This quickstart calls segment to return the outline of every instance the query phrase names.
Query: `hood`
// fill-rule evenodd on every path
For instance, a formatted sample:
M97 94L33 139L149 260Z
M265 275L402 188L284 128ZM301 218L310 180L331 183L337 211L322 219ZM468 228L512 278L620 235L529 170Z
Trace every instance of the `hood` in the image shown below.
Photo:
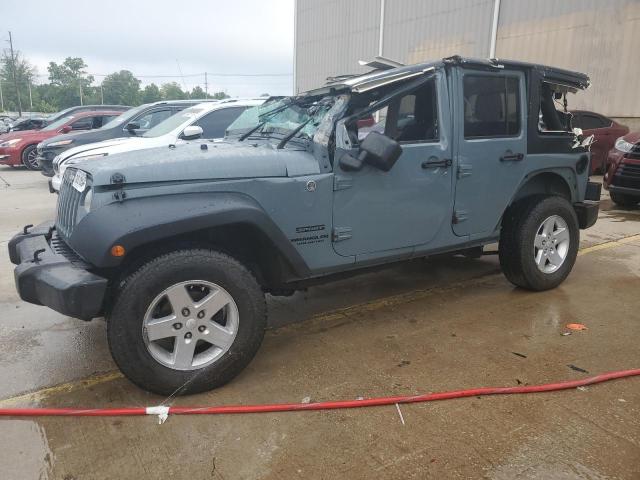
M127 146L136 144L142 139L138 137L122 137L103 141L81 145L67 149L67 150L60 154L60 161L64 161L75 158L90 155L119 153L121 151L126 151L128 150Z
M319 173L319 164L313 155L307 151L290 149L277 150L272 144L247 144L239 142L199 142L179 145L173 148L159 147L110 155L102 158L77 162L75 166L91 174L94 185L110 185L112 174L117 173L124 175L126 184L155 182L171 182L247 178L284 177L291 175L306 175ZM205 143L209 147L205 150L200 148Z
M629 142L634 144L640 142L640 131L635 131L627 134L622 137L625 141Z
M62 139L73 139L72 146L77 146L112 139L116 137L121 137L124 133L120 127L120 129L114 128L107 129L101 128L91 130L78 132L71 132L63 136L58 134L54 137L46 140L41 147L46 148L49 144Z
M10 140L16 138L20 138L26 141L37 142L55 135L58 135L58 132L54 131L30 130L25 130L21 131L10 132L2 135L0 135L0 142Z

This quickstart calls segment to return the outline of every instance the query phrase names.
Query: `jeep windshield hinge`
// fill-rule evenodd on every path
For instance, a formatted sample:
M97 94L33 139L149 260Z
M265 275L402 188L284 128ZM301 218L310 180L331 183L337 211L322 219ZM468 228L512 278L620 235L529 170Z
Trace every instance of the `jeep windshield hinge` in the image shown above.
M333 242L337 242L345 240L352 238L352 227L334 227L332 233L332 238Z

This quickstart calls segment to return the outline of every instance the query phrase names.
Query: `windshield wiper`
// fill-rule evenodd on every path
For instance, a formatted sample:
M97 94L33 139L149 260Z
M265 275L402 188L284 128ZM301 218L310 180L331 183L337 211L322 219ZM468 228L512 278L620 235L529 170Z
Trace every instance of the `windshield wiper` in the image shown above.
M309 119L302 123L283 138L278 144L276 148L281 149L294 137L310 122L311 122L312 118L309 118Z
M264 126L267 122L267 120L264 120L256 125L255 127L244 133L238 138L238 141L243 141L258 130Z
M261 118L265 116L267 117L256 125L256 126L251 129L243 134L238 138L238 141L243 141L264 126L271 117L276 114L284 110L296 102L291 101L283 105L262 115Z

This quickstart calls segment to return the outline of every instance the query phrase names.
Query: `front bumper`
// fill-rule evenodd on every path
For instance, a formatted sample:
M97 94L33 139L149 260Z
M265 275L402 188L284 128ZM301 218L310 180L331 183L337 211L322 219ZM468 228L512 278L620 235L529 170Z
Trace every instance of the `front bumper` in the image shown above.
M597 220L599 211L599 202L595 201L585 200L584 202L576 203L573 206L577 216L580 229L585 229L589 228L595 224Z
M622 187L614 185L610 185L608 189L610 193L616 193L625 195L633 197L637 197L640 198L640 189L636 188Z
M21 165L22 163L20 152L19 150L12 147L2 147L0 150L0 164L5 165Z
M36 159L39 166L40 166L42 175L49 177L52 177L54 174L53 164L52 160L50 160L44 157L40 156L39 155Z
M27 232L15 235L9 242L9 258L16 266L14 273L16 287L22 300L38 305L44 305L65 315L85 320L90 320L101 315L108 283L107 279L90 272L89 266L57 237L53 223L49 222L35 227Z

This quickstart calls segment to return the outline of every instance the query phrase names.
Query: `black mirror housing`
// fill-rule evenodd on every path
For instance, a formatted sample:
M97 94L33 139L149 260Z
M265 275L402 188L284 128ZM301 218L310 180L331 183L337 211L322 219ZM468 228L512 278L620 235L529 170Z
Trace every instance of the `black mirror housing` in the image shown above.
M370 132L360 144L361 153L358 157L371 165L385 172L389 171L394 165L402 153L402 147L398 142L378 132Z
M125 128L129 131L132 131L140 129L140 125L136 122L129 122L126 126Z

